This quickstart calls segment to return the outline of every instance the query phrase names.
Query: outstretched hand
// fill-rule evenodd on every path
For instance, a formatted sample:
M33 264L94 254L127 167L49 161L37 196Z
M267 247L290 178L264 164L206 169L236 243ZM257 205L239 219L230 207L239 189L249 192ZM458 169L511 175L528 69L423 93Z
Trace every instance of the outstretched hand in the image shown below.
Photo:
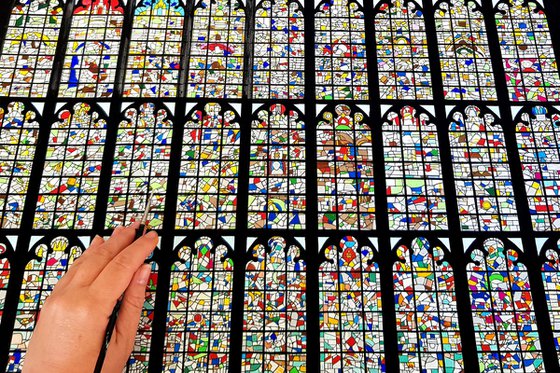
M31 339L23 370L25 373L70 372L93 372L104 338L109 319L117 300L124 294L116 325L109 344L103 367L102 373L122 372L133 347L151 268L143 262L157 245L158 235L153 231L134 241L137 224L127 227L118 227L107 241L97 235L87 250L71 267L58 283L42 308L37 326Z

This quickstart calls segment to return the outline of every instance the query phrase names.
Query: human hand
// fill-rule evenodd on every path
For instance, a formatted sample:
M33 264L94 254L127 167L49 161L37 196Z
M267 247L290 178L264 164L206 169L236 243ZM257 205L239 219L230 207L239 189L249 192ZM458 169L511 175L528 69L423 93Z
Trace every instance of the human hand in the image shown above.
M32 337L23 367L24 373L71 372L93 372L105 335L110 316L119 297L124 294L116 325L109 344L103 367L102 373L122 372L133 347L151 269L150 265L143 265L144 261L157 245L158 235L152 231L134 242L135 231L139 224L126 227L118 227L107 241L97 235L87 250L72 266L57 284L41 310L39 320Z

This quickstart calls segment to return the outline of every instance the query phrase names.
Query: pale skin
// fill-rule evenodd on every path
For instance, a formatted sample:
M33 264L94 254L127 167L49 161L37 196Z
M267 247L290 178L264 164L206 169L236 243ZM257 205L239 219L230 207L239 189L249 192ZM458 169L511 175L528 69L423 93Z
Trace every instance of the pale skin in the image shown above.
M90 246L61 279L44 305L26 355L23 369L23 373L48 373L93 372L104 338L109 318L118 299L123 295L123 300L115 328L104 361L102 373L122 372L133 347L151 268L143 262L158 244L158 235L151 231L134 242L136 226L120 227L115 230L110 238L106 240L98 236L94 238Z

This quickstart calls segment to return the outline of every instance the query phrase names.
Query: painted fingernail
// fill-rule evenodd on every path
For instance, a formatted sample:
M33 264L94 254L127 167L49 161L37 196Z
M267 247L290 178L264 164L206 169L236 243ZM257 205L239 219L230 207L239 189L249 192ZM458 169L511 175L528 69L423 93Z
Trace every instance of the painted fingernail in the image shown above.
M124 227L122 226L118 226L120 227L115 228L111 236L112 236L112 237L117 235L118 233L124 229Z
M153 231L149 231L145 236L151 239L155 239L159 237L158 236L157 232Z
M141 269L138 277L137 280L138 283L145 286L147 283L151 273L151 266L146 264L144 264Z

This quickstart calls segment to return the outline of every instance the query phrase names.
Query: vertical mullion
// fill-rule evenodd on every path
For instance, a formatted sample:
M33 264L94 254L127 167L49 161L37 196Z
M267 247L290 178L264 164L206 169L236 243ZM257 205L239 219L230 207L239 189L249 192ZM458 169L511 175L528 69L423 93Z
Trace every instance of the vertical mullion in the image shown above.
M255 0L246 0L245 17L245 34L244 49L243 72L243 87L242 98L252 98L252 92L253 54L255 27Z
M177 98L185 97L188 77L190 53L191 49L192 41L191 42L192 37L194 17L194 12L195 8L194 4L194 0L187 0L187 3L185 7L185 18L183 26L183 31L182 35L180 63L181 68L179 74L179 85L177 94Z
M558 359L551 327L551 322L546 301L546 296L541 276L541 270L537 247L533 235L533 230L526 191L522 177L523 173L520 161L515 130L516 125L512 116L512 106L509 101L508 88L505 81L505 72L503 67L501 50L496 48L492 60L493 68L497 77L496 82L497 93L503 128L505 143L512 175L521 175L517 177L512 177L512 185L514 192L517 210L519 216L520 232L523 244L523 253L524 263L527 267L533 300L534 308L536 314L539 337L546 369L552 371L560 370ZM495 10L490 2L482 2L483 11L490 45L500 45L499 37L496 27Z
M449 261L452 265L455 282L455 294L468 294L468 285L461 230L460 220L458 214L457 191L455 187L451 148L449 140L449 126L445 106L446 102L444 93L441 67L438 44L430 42L428 46L428 50L432 77L433 101L435 108L436 123L440 153L440 165L441 165L447 210L448 230L451 257ZM463 357L465 371L478 371L476 347L474 336L474 328L470 303L468 297L456 297L462 348L461 352ZM424 18L428 40L437 40L437 29L435 19L435 11L432 0L424 2Z
M307 329L306 364L308 372L320 372L320 330L319 315L320 311L319 304L319 255L318 238L320 233L318 229L317 196L317 170L316 165L317 153L316 136L317 132L316 127L315 49L315 0L303 0L304 26L305 74L304 78L305 86L304 100L305 144L306 196L305 227L304 232L305 236L306 270L306 317Z
M376 211L375 210L376 227L379 237L377 260L379 265L380 287L382 303L383 326L382 324L385 361L387 372L399 372L398 344L396 330L396 313L394 305L394 294L392 269L394 257L392 251L389 232L387 198L386 192L387 188L383 147L382 114L379 100L381 87L379 83L379 77L375 21L377 10L370 1L366 1L364 7L365 40L367 54L369 102L370 112L370 126L372 134L375 191L374 191Z
M53 68L49 84L49 88L47 94L47 99L56 100L58 95L61 83L61 74L67 49L68 42L74 9L74 0L67 0L64 9L60 31L52 68Z

